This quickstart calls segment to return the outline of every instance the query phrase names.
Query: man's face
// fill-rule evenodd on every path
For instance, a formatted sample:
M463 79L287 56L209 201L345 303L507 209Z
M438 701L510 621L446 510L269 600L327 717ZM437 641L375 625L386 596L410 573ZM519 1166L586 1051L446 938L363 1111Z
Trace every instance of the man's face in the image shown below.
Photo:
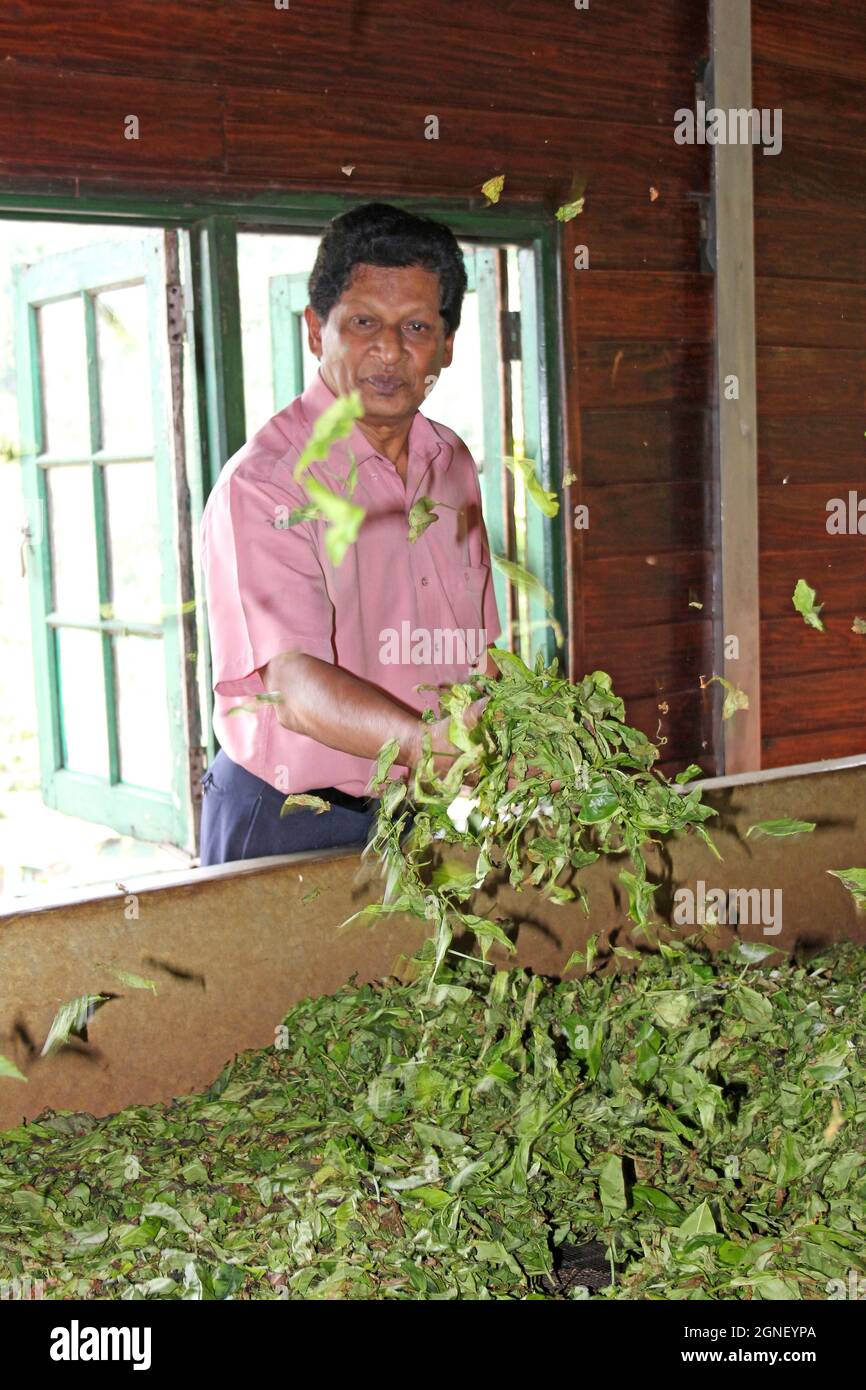
M453 333L448 333L440 311L439 274L420 267L389 268L362 264L355 267L350 283L323 322L309 305L305 311L311 351L320 359L324 382L338 395L354 390L360 391L365 420L372 424L396 424L414 415L428 392L433 380L452 361Z

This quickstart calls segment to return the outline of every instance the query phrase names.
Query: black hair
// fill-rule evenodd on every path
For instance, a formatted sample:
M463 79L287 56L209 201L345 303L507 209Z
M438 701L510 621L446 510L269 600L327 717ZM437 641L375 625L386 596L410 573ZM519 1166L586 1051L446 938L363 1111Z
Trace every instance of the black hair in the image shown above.
M428 217L417 215L385 203L374 202L360 205L332 219L325 229L309 281L309 302L320 319L324 320L349 284L354 268L360 264L387 267L417 266L438 273L440 288L440 311L450 335L459 327L462 302L467 285L463 256L456 238L448 227Z

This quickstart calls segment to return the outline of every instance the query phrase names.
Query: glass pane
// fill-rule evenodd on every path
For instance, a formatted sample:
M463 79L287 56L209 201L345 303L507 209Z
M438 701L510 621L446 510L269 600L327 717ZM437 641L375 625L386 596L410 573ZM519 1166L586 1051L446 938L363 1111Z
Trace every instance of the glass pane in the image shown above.
M454 340L454 354L452 364L445 369L420 408L425 415L451 428L463 439L478 464L484 462L484 428L478 295L473 291L464 297L461 313L461 321Z
M52 467L47 470L47 488L53 576L53 608L65 616L91 620L98 616L99 605L92 481L90 465Z
M62 628L57 634L60 680L60 695L65 748L64 765L70 770L108 778L108 745L103 682L102 641L97 633Z
M310 273L316 256L320 237L314 235L239 233L238 238L238 262L247 434L252 435L275 413L269 299L269 281L274 276L286 273ZM303 371L305 384L319 365L305 346Z
M114 640L115 668L118 697L118 728L121 778L124 782L166 791L171 788L171 754L166 696L166 678L163 641L133 637L119 637Z
M43 306L38 312L43 396L44 451L58 457L87 457L90 452L90 434L84 312L83 301L78 296Z
M146 454L152 451L153 440L147 292L143 284L100 292L95 299L102 425L102 449L108 453L127 454Z
M111 564L112 613L114 617L159 623L161 617L160 585L161 581L160 541L154 463L104 464L107 516Z

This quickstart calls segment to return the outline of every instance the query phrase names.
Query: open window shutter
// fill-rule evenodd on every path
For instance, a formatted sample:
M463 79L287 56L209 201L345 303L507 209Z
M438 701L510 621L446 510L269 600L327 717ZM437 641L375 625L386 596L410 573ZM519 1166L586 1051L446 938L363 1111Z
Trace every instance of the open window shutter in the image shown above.
M198 709L188 690L194 675L192 594L181 587L179 556L189 553L189 511L176 480L183 440L180 371L172 371L171 348L183 334L183 315L173 312L174 275L167 273L166 248L174 233L152 233L134 242L104 243L53 256L16 270L16 348L23 477L29 520L27 552L43 798L53 808L143 838L193 848L190 746Z

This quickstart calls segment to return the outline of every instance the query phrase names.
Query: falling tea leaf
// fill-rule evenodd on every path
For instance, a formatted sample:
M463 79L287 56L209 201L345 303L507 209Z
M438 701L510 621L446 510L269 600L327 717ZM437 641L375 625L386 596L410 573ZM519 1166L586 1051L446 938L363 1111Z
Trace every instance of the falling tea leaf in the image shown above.
M555 493L546 490L537 478L535 463L529 459L505 456L502 461L515 477L522 477L528 496L543 514L551 518L557 516L559 509L559 502Z
M99 994L88 994L71 999L60 1006L53 1019L40 1055L45 1058L69 1043L70 1036L86 1037L88 1024L96 1011L111 999L109 995Z
M756 823L749 827L746 833L747 838L754 833L762 834L773 837L785 837L798 835L814 831L817 823L784 818Z
M722 716L724 720L731 718L737 711L749 709L749 699L747 694L725 678L714 674L705 685L717 682L722 686L725 692L722 711Z
M792 599L794 607L803 618L805 623L819 631L825 631L824 624L819 615L824 605L815 605L816 591L809 586L803 578L797 580Z
M498 203L504 188L505 182L505 174L492 177L485 181L481 186L481 191L488 200L489 205Z
M555 215L558 221L565 222L570 221L583 212L585 204L585 197L581 196L575 200L564 204L557 208Z
M866 868L855 868L841 870L826 870L830 874L838 878L853 895L857 909L861 910L866 909Z

